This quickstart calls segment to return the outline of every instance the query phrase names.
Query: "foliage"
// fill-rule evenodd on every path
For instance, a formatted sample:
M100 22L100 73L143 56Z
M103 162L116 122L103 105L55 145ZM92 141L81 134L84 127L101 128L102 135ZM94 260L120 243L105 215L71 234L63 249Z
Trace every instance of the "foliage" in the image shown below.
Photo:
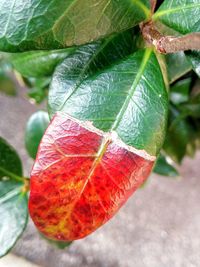
M15 96L20 86L27 86L27 98L36 104L47 103L47 111L39 111L33 114L27 123L25 135L25 145L28 153L33 159L37 158L33 167L30 203L30 213L37 227L48 237L53 238L50 242L60 248L64 248L70 245L72 240L85 236L100 226L118 210L124 200L128 198L134 190L142 184L152 168L157 157L153 172L173 178L181 176L176 169L186 156L194 157L200 143L200 51L180 51L176 53L161 56L152 45L146 43L140 30L146 22L153 21L160 31L175 36L180 36L200 31L200 7L199 0L163 0L152 15L150 1L146 0L101 1L89 0L74 0L68 1L54 0L49 3L43 0L23 1L0 0L0 74L0 92L9 96ZM0 229L0 257L5 255L14 245L26 227L28 215L27 203L29 188L29 180L23 176L21 161L17 153L4 139L0 137L0 212L1 216ZM103 162L107 166L103 178L96 184L98 167ZM126 157L130 153L135 157L131 165ZM87 173L86 180L74 181L81 177L82 173ZM92 162L85 152L91 147ZM67 219L71 230L62 228ZM60 208L60 214L52 214L51 210ZM114 161L109 164L109 155L112 151ZM127 170L136 165L134 175ZM73 165L73 179L68 176ZM103 146L101 136L108 138ZM92 146L98 138L99 142L93 150ZM75 204L74 212L66 213ZM63 184L62 173L68 178ZM113 207L110 200L117 196ZM118 144L125 154L119 154ZM73 163L65 162L67 155ZM90 135L95 132L99 138L94 136L90 139ZM85 157L85 161L78 159L81 155ZM57 182L51 183L56 174ZM79 219L84 227L80 230ZM90 222L92 215L95 222ZM87 172L86 165L91 167ZM51 202L47 199L51 194ZM95 206L96 210L89 213ZM87 135L84 130L90 130ZM112 182L107 183L108 177ZM75 133L71 125L77 130ZM61 206L65 212L61 213Z

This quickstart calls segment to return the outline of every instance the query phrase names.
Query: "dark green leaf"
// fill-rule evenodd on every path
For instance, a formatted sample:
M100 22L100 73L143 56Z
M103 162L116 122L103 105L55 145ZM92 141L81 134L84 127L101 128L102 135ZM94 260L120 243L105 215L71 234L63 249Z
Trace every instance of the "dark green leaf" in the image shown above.
M21 161L17 153L4 139L0 137L0 180L5 177L6 177L19 181L21 180L22 172L22 166Z
M25 193L22 193L23 182L22 175L22 168L20 159L16 152L4 139L0 138L0 219L0 257L4 256L5 254L9 252L23 232L26 226L28 214L27 209L27 197Z
M141 50L118 62L100 71L97 70L98 64L93 64L100 61L98 52L101 51L101 57L108 59L109 53L100 48L93 44L86 46L81 52L80 50L66 59L57 69L54 76L51 87L49 101L50 110L51 114L61 110L80 120L88 120L93 122L94 126L105 131L114 131L125 143L138 149L143 149L152 155L157 154L163 143L165 132L167 112L168 110L168 98L159 64L155 55L151 49Z
M34 77L39 78L52 75L53 72L56 66L66 58L74 49L73 48L69 48L67 49L51 51L40 51L28 52L12 54L11 58L10 59L12 63L14 68L21 74L25 77Z
M187 146L190 141L193 137L193 133L194 129L192 127L188 122L186 119L182 118L180 112L174 108L170 108L170 117L169 127L164 145L164 150L175 162L180 163L185 155L186 155L187 150Z
M196 96L195 97L190 99L187 103L182 104L179 108L182 112L184 115L185 116L190 116L196 118L200 118L200 95Z
M112 0L104 0L100 1L92 0L53 0L49 2L45 0L25 0L21 1L9 0L1 0L0 5L0 50L16 52L34 49L53 49L76 45L84 44L111 34L131 28L140 22L150 17L149 0L137 0L133 1L127 0L120 1Z
M173 85L170 89L170 100L171 100L173 104L177 105L188 101L189 99L189 91L191 83L191 78L187 78L179 81Z
M195 71L199 78L200 76L200 52L196 51L190 51L186 53L186 55L189 61L190 61L194 71Z
M39 144L44 133L49 123L49 117L47 112L42 111L38 111L31 116L27 124L25 136L25 140L26 148L30 156L35 159L37 152Z
M160 154L158 158L155 166L153 171L156 173L164 176L175 177L179 176L179 174L177 170L176 170L172 164L168 159L168 158L161 154Z
M159 20L163 23L177 31L183 34L194 32L199 32L200 30L200 4L199 0L165 0L153 17L154 20Z
M168 72L169 83L172 83L191 70L192 70L192 67L190 63L187 59L184 53L185 52L177 52L179 53L170 54L166 55L167 70Z

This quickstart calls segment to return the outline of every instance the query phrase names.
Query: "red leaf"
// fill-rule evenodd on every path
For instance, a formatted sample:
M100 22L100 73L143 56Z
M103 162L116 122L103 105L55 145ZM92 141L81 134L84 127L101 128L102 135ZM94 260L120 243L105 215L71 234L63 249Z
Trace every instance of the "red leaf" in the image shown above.
M31 190L29 204L30 213L33 220L36 225L41 232L50 238L66 241L70 241L84 237L91 233L110 219L126 201L133 192L141 185L151 172L154 162L154 157L149 156L143 151L136 150L127 146L113 134L104 133L90 125L73 119L58 112L52 121L45 134L40 145L38 154L31 175Z

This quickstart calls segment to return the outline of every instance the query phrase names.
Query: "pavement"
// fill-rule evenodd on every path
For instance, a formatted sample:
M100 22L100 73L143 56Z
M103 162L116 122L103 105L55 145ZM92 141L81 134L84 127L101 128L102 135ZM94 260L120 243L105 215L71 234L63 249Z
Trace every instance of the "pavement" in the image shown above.
M17 244L12 253L23 257L34 263L44 267L200 267L200 261L200 163L200 153L198 153L194 160L186 159L180 170L182 178L177 180L162 177L152 174L145 188L137 191L113 219L94 233L86 238L75 242L71 245L69 249L59 250L53 247L40 237L31 220L22 238ZM37 109L27 101L24 96L24 91L19 98L12 98L0 95L0 135L6 138L19 152L24 162L25 174L28 175L32 164L24 148L24 131L27 118ZM18 267L17 263L14 265L4 263L3 267Z

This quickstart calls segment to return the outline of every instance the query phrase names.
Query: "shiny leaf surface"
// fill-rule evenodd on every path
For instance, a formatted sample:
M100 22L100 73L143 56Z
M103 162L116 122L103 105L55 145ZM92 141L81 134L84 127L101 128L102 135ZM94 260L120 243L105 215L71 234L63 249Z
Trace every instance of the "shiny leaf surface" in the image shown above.
M192 32L199 32L200 30L200 4L199 0L165 0L153 17L154 20L159 20L163 23L177 31L183 34L189 33Z
M66 58L74 49L73 48L69 48L67 49L51 51L38 51L19 53L12 54L10 58L14 68L23 76L26 77L32 77L39 78L52 75L53 72L56 66Z
M139 51L122 60L111 66L104 69L99 72L93 73L90 68L83 72L83 67L79 60L79 53L67 58L56 70L51 86L49 101L50 111L52 113L61 110L80 120L87 120L93 122L94 126L104 131L114 130L125 143L138 149L143 149L152 155L156 155L162 146L165 133L167 112L168 108L168 98L159 64L154 53L149 49Z
M84 44L103 37L113 33L119 32L131 28L140 22L148 18L150 14L149 7L149 1L145 0L125 0L121 1L111 0L83 0L53 0L49 2L45 0L35 0L31 1L25 0L0 0L0 50L16 52L21 51L37 49L53 49L76 45Z

